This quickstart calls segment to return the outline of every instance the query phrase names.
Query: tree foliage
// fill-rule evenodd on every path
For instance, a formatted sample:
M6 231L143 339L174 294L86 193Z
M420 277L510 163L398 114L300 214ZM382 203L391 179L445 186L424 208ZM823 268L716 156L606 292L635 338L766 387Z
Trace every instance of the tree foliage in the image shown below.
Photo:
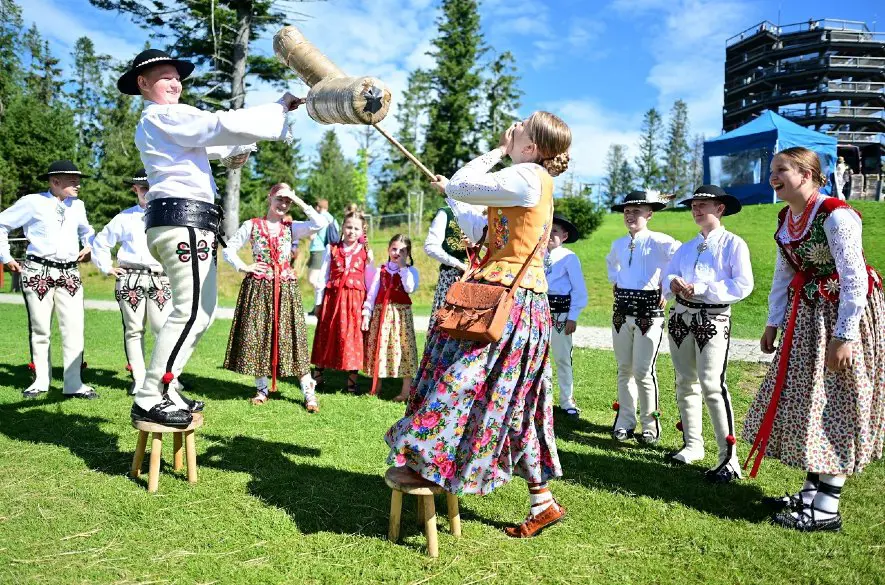
M339 141L334 130L328 130L324 134L318 147L318 156L311 167L307 179L306 193L308 201L312 203L320 199L326 199L333 214L338 213L348 204L357 202L354 165L346 159L341 150Z
M635 160L635 181L641 188L659 190L663 181L663 171L660 161L663 121L656 109L652 108L645 113L641 129L641 134L638 145L639 153Z
M613 144L609 146L606 161L606 175L603 181L606 196L605 200L606 206L611 206L628 193L633 190L633 181L634 183L633 171L627 157L627 146L619 144Z
M667 140L664 159L662 191L668 194L681 198L687 195L691 189L690 158L688 109L686 102L678 98L674 103L670 113Z

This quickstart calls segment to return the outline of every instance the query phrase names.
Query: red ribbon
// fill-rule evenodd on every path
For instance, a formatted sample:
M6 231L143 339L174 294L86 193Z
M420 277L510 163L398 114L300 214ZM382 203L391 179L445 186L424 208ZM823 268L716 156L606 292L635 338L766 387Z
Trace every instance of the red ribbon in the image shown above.
M273 273L273 310L272 333L272 352L271 361L272 373L271 392L277 392L277 384L279 357L279 317L281 293L279 236L283 229L289 228L287 222L280 222L280 232L275 236L271 236L267 224L267 220L263 218L259 220L259 231L268 241Z

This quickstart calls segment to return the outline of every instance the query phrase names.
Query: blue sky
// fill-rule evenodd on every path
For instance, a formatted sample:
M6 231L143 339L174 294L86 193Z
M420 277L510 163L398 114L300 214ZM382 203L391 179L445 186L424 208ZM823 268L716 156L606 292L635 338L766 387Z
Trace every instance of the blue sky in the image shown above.
M885 22L875 26L876 17L885 18L885 5L873 0L852 0L839 5L821 0L788 1L762 0L536 0L516 2L482 0L481 11L486 40L494 52L509 50L515 54L522 78L520 85L525 93L520 113L526 115L536 109L546 109L561 115L572 127L574 138L572 154L573 167L579 179L596 183L604 173L604 157L610 143L624 143L634 151L643 114L650 106L668 112L674 100L682 98L688 103L692 130L710 136L720 133L725 39L763 20L784 24L823 18L865 21L870 28L885 29ZM310 18L298 24L308 38L349 74L371 74L384 80L398 96L402 94L409 71L432 64L426 53L435 34L436 0L330 0L295 5ZM133 25L128 18L94 8L85 0L18 0L27 21L36 21L43 35L50 40L54 53L68 64L71 48L79 36L90 36L99 51L129 61L148 38L148 32ZM305 118L298 128L307 152L311 154L320 135L327 129ZM247 95L247 105L275 99L276 90L256 85ZM337 131L347 154L354 154L358 143L352 131L338 126ZM269 39L259 44L258 51L271 53ZM384 125L396 127L391 114ZM292 93L303 94L305 89L295 86Z

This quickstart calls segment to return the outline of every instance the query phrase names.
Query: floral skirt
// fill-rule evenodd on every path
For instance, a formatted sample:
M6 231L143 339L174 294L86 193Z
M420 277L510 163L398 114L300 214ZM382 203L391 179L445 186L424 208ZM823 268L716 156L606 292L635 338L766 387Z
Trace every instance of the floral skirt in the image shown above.
M223 368L254 377L272 376L273 320L273 280L246 277L242 282L232 323ZM280 289L278 352L278 378L303 376L309 372L306 326L300 290L297 281L281 282Z
M311 357L311 363L320 368L328 368L345 371L359 371L364 365L364 334L361 330L362 309L366 296L366 290L328 288L325 295L313 342Z
M453 283L460 279L463 275L463 271L457 268L443 265L440 266L439 273L439 280L435 292L429 322L428 333L432 330L435 324L437 310L444 304L447 292Z
M868 298L868 304L860 323L860 341L855 343L853 365L841 372L829 372L825 365L827 347L837 320L838 303L821 301L815 304L802 299L798 308L791 353L772 431L765 455L777 458L787 465L815 473L836 474L851 474L860 472L870 461L882 457L885 438L885 301L881 290L876 289ZM764 417L776 382L778 366L782 356L779 348L762 385L749 410L744 424L743 435L746 440L753 442Z
M378 370L377 374L379 378L410 378L415 375L418 362L413 315L410 305L388 304L382 321L381 304L376 304L372 316L366 343L364 370L369 377L373 375L377 356Z
M552 330L547 295L520 288L515 297L509 321L499 342L489 344L455 339L435 328L430 334L404 417L391 427L384 438L390 447L389 463L410 468L451 493L486 494L507 483L516 475L536 484L562 475L554 437L552 385L549 345Z

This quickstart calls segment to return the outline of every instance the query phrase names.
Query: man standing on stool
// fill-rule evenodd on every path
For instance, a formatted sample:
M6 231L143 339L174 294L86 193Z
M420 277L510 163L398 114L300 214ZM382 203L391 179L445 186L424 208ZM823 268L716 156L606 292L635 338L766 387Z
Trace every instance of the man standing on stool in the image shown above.
M136 56L129 70L118 79L117 86L122 93L142 96L145 100L143 113L135 131L135 140L150 183L145 219L148 248L164 269L172 286L173 309L158 337L142 387L137 390L131 414L133 420L144 420L183 429L191 423L195 403L181 396L172 382L178 377L200 338L212 321L217 301L217 235L221 229L222 209L214 204L216 191L209 163L209 158L234 159L235 166L244 164L252 143L258 140L283 140L287 135L286 113L302 102L287 92L278 102L240 110L210 113L179 103L182 82L194 69L193 63L172 58L163 51L148 49Z
M612 429L612 438L622 442L634 437L641 444L653 444L659 442L661 434L656 360L664 332L664 297L661 290L661 281L664 271L681 244L669 235L646 229L654 213L667 205L653 192L633 191L626 196L624 202L610 207L613 212L622 212L624 223L629 233L614 242L606 259L609 281L613 284L614 298L612 324L612 340L618 368L617 401L614 406L616 413ZM641 430L636 434L637 396L639 406Z
M127 182L137 196L137 204L117 214L93 240L93 261L103 274L116 276L115 297L120 307L124 332L124 349L133 380L129 393L134 396L145 380L144 342L145 322L149 324L155 340L172 310L171 288L160 264L149 253L144 225L145 197L149 188L145 170L141 169ZM117 243L121 243L117 255L117 268L112 265L111 251Z
M704 475L711 483L727 483L741 477L735 442L733 407L726 382L726 373L731 326L730 306L750 295L754 283L747 243L721 226L721 217L740 212L741 203L716 185L702 185L681 205L690 206L692 215L701 232L677 251L666 271L665 284L668 298L675 295L676 303L671 310L668 325L670 349L676 375L676 394L684 443L683 448L667 456L673 463L688 464L704 459L704 448L702 434L702 397L707 406L719 450L718 464Z
M82 174L72 162L64 160L51 163L47 173L37 178L49 181L49 192L26 195L0 214L0 260L13 272L21 272L21 285L28 315L31 367L35 373L35 381L23 392L24 398L33 398L48 391L51 377L50 348L50 329L53 310L56 315L61 333L64 368L63 396L90 399L99 397L92 388L82 383L81 374L84 344L84 301L78 263L87 259L91 250L89 242L95 232L88 222L84 205L78 198ZM29 243L25 262L20 265L11 255L8 240L9 231L23 227ZM79 249L78 238L84 249Z

